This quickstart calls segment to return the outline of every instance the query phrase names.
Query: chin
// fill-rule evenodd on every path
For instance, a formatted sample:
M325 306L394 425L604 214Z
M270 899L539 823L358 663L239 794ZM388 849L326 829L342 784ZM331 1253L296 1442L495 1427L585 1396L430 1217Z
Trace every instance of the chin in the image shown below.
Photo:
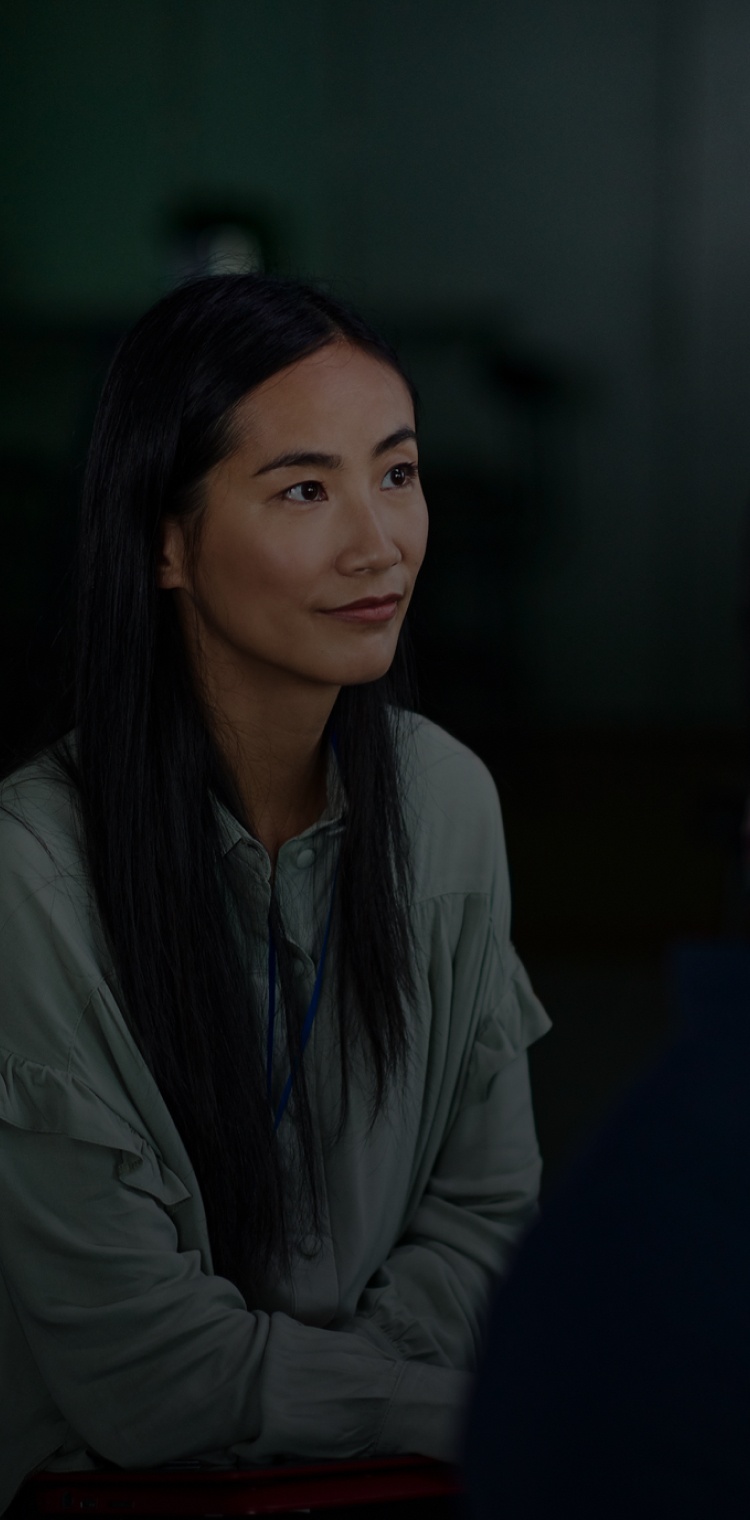
M341 685L350 685L363 684L379 679L387 673L393 663L394 653L392 652L388 658L384 658L379 661L360 662L358 667L342 680Z

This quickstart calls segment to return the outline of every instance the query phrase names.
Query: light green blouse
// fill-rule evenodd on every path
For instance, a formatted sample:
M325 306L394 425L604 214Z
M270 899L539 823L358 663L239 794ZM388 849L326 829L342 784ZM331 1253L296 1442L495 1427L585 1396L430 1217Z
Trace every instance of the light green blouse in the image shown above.
M271 1281L249 1302L232 1282L214 1274L202 1198L188 1153L124 1020L117 983L90 898L68 784L45 773L42 755L0 785L0 1515L30 1470L94 1468L105 1460L131 1469L193 1459L225 1465L412 1452L455 1460L490 1290L535 1211L541 1172L524 1050L550 1026L511 943L509 882L499 800L490 772L474 753L436 724L413 714L406 732L406 817L414 852L420 1017L414 1029L407 1101L389 1102L368 1136L365 1097L354 1082L346 1134L323 1162L326 1196L323 1247L312 1260L300 1253L290 1279ZM327 808L317 822L279 851L275 886L302 989L311 998L347 802L333 751L329 752ZM267 997L267 929L271 861L262 846L215 799L224 841L224 868L237 873L248 905L257 1006ZM327 1147L339 1095L328 974L305 1058L321 1144ZM276 1063L281 1086L288 1070L279 1040Z

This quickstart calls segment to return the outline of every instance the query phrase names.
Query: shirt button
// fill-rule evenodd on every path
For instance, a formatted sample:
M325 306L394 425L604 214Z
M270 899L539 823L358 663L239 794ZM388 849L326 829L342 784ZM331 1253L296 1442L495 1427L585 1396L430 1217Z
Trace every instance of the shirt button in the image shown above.
M297 855L297 865L304 867L311 865L315 858L315 854L313 850L309 848L302 848Z

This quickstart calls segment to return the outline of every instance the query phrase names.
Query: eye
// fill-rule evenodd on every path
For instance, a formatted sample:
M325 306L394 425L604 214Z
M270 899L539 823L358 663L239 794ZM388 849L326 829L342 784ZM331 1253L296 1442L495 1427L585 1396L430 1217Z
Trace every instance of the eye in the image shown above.
M384 481L390 477L401 477L394 480L394 484L386 489L402 489L412 481L417 476L418 468L416 464L411 462L405 462L394 466L389 470L384 478Z
M282 493L282 499L308 502L323 499L319 493L323 491L322 483L314 480L307 480L287 489ZM303 494L294 495L295 491Z

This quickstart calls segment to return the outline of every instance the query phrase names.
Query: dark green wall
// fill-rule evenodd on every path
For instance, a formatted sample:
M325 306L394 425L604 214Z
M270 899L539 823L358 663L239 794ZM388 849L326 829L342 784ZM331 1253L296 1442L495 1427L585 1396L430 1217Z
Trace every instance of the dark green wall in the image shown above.
M21 0L3 9L0 310L6 329L0 449L66 465L80 454L99 354L89 335L127 324L164 288L168 275L165 219L170 206L201 196L246 200L275 218L290 271L326 276L397 330L425 396L424 461L434 474L460 483L442 496L435 542L452 543L453 581L438 561L459 642L478 618L490 659L506 640L529 713L551 721L736 723L744 713L738 615L740 528L749 485L750 301L747 294L750 13L736 0L568 0L355 0ZM527 491L521 533L487 538L478 497L461 493L460 474L506 482L537 456L536 493ZM547 405L518 405L522 390L491 381L481 333L550 383ZM434 331L452 322L459 339L437 341Z

